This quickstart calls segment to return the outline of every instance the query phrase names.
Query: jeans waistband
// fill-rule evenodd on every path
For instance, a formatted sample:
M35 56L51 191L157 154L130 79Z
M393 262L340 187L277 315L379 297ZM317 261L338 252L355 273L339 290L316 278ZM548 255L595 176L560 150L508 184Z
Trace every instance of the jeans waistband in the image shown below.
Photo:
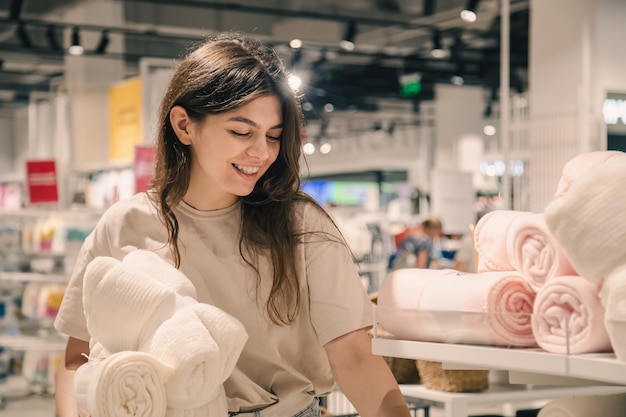
M236 417L288 417L293 416L307 407L316 399L310 395L301 393L285 399L281 399L276 403L259 410L231 413L229 415Z

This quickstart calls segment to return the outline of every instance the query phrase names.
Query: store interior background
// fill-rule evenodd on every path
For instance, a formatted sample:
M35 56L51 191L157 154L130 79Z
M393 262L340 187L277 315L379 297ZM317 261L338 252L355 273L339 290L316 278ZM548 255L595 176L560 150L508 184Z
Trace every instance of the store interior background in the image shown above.
M197 0L0 0L0 185L25 187L27 160L55 160L60 195L57 204L31 205L26 194L17 200L0 193L2 274L17 269L13 253L2 249L15 243L14 224L34 222L45 231L48 212L56 212L82 232L115 200L134 192L135 147L152 145L157 106L177 60L189 45L217 31L235 30L250 34L273 45L293 73L301 76L306 140L316 148L302 163L307 190L326 199L358 256L365 286L374 291L385 274L393 234L433 214L442 217L445 234L467 234L481 205L541 212L554 194L564 163L581 152L610 149L626 150L626 24L626 3L622 0L478 0L476 22L465 22L459 17L466 0L253 0L223 1ZM115 109L127 118L117 122L112 120L111 95L129 86L141 92L127 109ZM81 242L64 240L65 261L45 279L56 285L65 281L74 255ZM31 391L49 393L54 383L47 377L29 382ZM76 33L85 52L78 57L68 52ZM355 48L346 51L339 42L352 32ZM439 59L431 54L439 35L444 53ZM44 413L35 416L48 415L53 403L46 401L40 408ZM300 49L289 46L293 38L303 41ZM320 153L323 144L332 146L330 153Z
M621 41L626 33L622 18L626 13L626 3L620 0L481 0L386 0L318 1L314 5L298 0L224 2L220 1L9 0L0 5L0 184L22 185L22 199L2 198L3 208L31 207L26 190L26 161L52 159L56 162L59 202L51 206L63 209L84 205L99 213L113 202L137 191L132 177L146 166L137 162L136 146L151 147L159 102L177 61L189 46L216 32L232 30L248 33L274 46L291 72L300 77L306 144L316 149L302 161L305 188L327 205L344 228L360 258L374 264L378 276L369 287L374 290L384 275L384 261L394 249L391 237L431 215L442 217L445 235L465 235L481 209L502 208L540 212L553 196L564 163L577 154L593 150L626 149L626 55ZM462 9L472 6L477 18L471 23L460 17ZM74 42L83 47L81 56L69 53ZM353 41L350 49L343 42L347 37Z

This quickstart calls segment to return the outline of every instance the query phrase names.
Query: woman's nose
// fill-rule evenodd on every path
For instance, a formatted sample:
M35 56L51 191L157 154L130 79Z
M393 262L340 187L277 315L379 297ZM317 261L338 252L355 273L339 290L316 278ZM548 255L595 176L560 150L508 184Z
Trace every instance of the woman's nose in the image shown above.
M255 138L251 145L248 149L248 154L253 157L260 159L267 159L269 155L269 152L267 140L264 135L259 137Z

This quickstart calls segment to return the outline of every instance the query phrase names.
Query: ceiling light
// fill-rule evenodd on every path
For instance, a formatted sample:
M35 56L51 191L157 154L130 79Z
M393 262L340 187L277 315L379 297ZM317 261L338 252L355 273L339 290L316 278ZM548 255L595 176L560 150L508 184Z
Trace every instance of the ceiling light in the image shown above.
M104 54L109 44L109 31L105 29L102 32L100 40L96 47L94 51L95 54Z
M475 22L477 18L477 9L479 0L468 0L465 8L460 12L461 19L467 22Z
M80 36L79 29L78 27L74 27L72 31L71 40L71 44L68 50L68 52L72 55L82 55L84 51L84 49L80 44Z
M483 133L488 136L492 136L495 135L496 131L496 128L492 125L485 125L483 128Z
M436 29L432 33L432 43L431 56L435 58L441 58L445 57L446 53L442 46L441 33L440 31Z
M306 155L312 155L315 151L315 146L313 143L309 142L308 142L303 145L303 153Z
M332 151L332 146L330 143L326 142L322 144L321 144L319 149L320 153L325 155Z
M450 83L457 86L461 86L464 85L464 78L460 75L456 74L456 75L451 76Z
M294 39L289 42L289 46L293 49L297 49L302 47L303 43L302 44L302 40L298 39Z
M356 22L354 20L350 20L347 25L345 34L340 42L340 46L345 50L350 51L354 50L355 46L355 40L357 32Z
M297 91L301 85L302 81L300 77L292 74L288 78L288 83L291 88L293 91Z

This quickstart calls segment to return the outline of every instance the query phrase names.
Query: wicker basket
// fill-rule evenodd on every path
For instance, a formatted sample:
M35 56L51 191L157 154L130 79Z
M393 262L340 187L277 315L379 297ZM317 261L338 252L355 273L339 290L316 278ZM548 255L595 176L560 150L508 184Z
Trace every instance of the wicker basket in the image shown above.
M417 366L423 386L431 389L449 392L479 392L485 390L489 387L489 370L446 370L442 368L441 362L437 362L421 360L417 360Z
M383 358L391 370L394 377L399 384L420 384L420 379L415 359L410 359L393 357L383 356ZM377 338L394 338L391 334L383 329L379 324L377 330ZM373 332L371 329L368 333L373 337Z

